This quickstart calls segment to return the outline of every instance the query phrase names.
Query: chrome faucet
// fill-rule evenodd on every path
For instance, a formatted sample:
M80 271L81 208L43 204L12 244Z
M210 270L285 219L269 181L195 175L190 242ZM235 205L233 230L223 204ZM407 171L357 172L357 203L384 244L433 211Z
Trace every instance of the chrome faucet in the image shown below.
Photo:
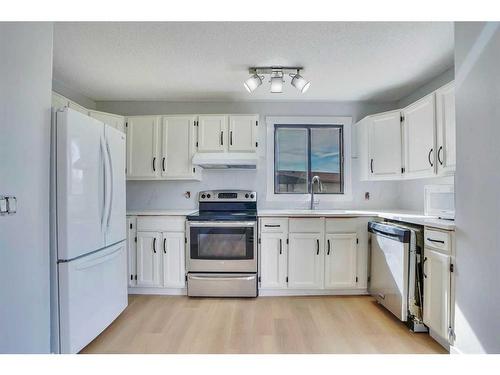
M315 175L313 177L311 181L311 194L310 209L313 210L314 208L314 183L317 182L318 182L319 193L320 192L322 192L322 184L319 176Z

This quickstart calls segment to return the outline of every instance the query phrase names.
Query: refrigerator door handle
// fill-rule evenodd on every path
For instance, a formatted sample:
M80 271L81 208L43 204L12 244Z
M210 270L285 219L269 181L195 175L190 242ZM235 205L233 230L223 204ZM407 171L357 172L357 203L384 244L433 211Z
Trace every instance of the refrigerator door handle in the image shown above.
M107 170L105 158L106 152L103 140L101 137L100 142L100 161L102 164L104 177L102 187L103 185L103 199L101 213L101 228L104 224L105 220L105 214L107 202L107 173L106 168Z
M110 150L109 144L106 139L106 149L108 157L109 173L110 179L110 183L108 184L110 188L109 202L108 217L107 215L106 227L109 227L112 210L113 201L114 189L114 185L113 166L113 162Z

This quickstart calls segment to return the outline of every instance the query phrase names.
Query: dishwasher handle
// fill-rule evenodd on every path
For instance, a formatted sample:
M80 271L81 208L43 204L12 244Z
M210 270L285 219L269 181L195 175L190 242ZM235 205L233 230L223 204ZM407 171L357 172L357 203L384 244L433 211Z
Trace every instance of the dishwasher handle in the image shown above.
M377 222L368 222L368 232L388 238L399 242L406 243L410 242L411 231L405 228L390 224Z

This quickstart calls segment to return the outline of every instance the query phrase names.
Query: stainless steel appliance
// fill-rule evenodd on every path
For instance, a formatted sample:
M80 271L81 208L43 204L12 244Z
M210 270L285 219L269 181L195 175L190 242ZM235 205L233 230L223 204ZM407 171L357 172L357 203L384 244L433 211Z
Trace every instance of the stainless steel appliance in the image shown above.
M381 304L402 321L407 323L410 329L416 332L428 332L422 320L423 303L422 263L423 241L423 232L421 227L388 222L384 223L376 222L369 222L368 229L370 236L370 266L369 291L377 300Z
M187 284L189 296L238 297L257 297L257 204L256 193L251 191L231 190L215 190L199 192L199 212L187 217Z

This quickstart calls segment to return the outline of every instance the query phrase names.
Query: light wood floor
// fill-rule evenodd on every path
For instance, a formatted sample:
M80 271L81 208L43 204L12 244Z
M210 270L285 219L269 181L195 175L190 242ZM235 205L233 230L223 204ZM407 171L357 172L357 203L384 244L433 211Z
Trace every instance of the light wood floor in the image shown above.
M183 296L141 296L129 296L129 306L118 319L82 351L82 353L366 353L445 353L444 349L426 334L411 332L400 322L368 296L272 297L262 297L251 299L190 298Z

